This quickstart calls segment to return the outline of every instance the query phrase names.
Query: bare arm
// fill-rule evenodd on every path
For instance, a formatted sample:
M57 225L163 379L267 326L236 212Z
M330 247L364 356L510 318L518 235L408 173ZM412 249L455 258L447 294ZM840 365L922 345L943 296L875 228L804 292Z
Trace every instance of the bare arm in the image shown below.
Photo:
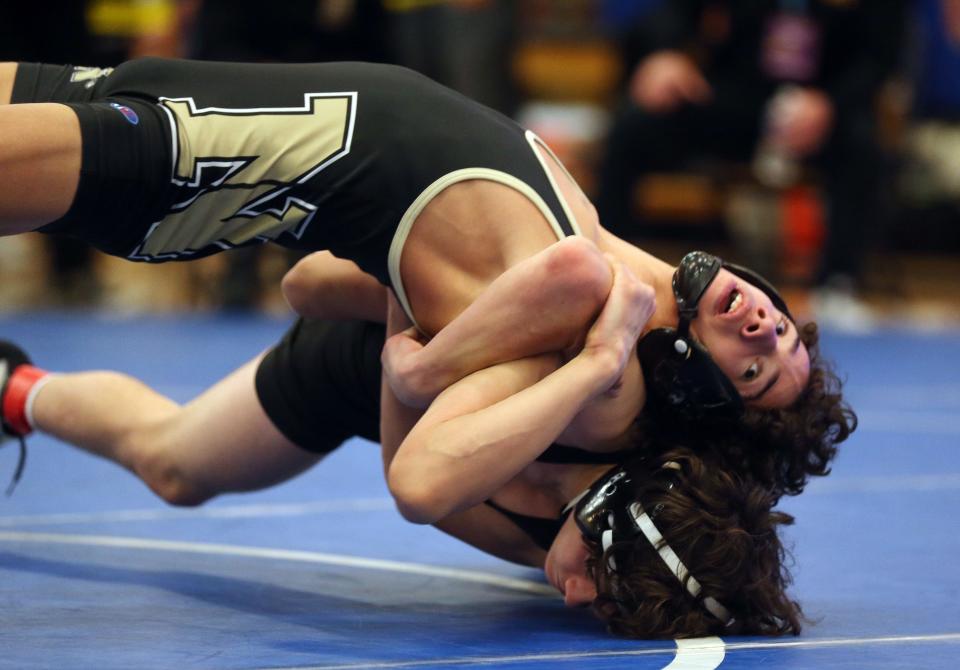
M401 403L393 392L385 377L381 377L381 416L380 421L381 451L385 476L402 441L423 415L423 410L410 407ZM388 337L409 327L410 323L393 294L389 292L386 326L386 333Z
M433 525L445 533L498 558L528 566L542 567L545 553L526 534L497 511L483 504L475 506L435 521ZM387 472L401 442L423 414L422 410L410 408L400 403L384 381L381 388L381 449L385 474ZM387 323L387 336L408 328L410 324L391 292L388 302Z
M556 355L543 355L505 363L476 372L442 392L400 446L388 472L388 483L403 516L414 522L431 523L482 502L538 456L550 444L556 440L586 404L618 383L632 354L634 343L649 314L637 307L642 300L638 282L621 267L615 267L614 289L579 355L557 369Z
M601 390L603 380L593 370L585 357L577 358L549 375L548 370L556 365L546 355L502 364L472 374L441 393L400 446L388 472L388 485L404 518L419 523L431 523L480 503L504 485L554 441L590 397Z
M470 373L491 365L529 356L575 348L582 342L586 332L600 311L610 290L612 277L608 262L594 244L584 238L572 237L559 242L513 266L493 281L468 307L424 344L417 332L409 331L387 340L384 351L384 373L402 401L410 405L424 407L442 390Z
M388 289L372 276L365 273L352 261L341 259L326 250L310 254L299 261L283 278L282 289L285 298L292 309L302 316L312 318L322 318L342 320L357 319L383 323L386 315Z

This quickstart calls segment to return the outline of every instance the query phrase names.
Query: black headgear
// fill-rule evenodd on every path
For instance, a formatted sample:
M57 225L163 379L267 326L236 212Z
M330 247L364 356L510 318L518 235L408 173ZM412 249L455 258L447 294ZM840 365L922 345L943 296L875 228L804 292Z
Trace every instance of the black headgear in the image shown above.
M655 522L663 509L663 503L645 505L641 499L639 483L644 482L648 487L651 481L658 482L660 489L666 492L682 485L682 468L677 462L669 461L654 469L649 469L642 460L632 461L630 467L619 466L609 471L569 505L575 505L573 513L579 529L585 538L598 544L606 551L616 542L626 541L630 542L643 535L669 569L694 598L700 595L701 585L666 541ZM714 598L705 595L702 600L703 606L716 618L728 626L733 623L733 617L724 605ZM606 566L612 571L616 571L615 559L609 555Z
M745 267L723 262L720 258L701 251L693 251L684 256L673 275L672 285L679 312L678 329L662 328L650 331L638 342L638 351L649 399L659 406L667 408L688 418L725 418L739 416L743 409L743 401L734 384L712 359L706 349L689 335L690 323L698 314L699 301L722 267L761 289L771 300L778 310L793 320L784 300L773 286L761 276Z

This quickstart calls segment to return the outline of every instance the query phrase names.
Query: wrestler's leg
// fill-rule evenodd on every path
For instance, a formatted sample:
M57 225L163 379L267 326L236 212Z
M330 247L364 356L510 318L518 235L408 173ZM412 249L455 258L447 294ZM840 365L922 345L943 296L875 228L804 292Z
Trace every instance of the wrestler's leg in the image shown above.
M384 349L384 372L401 401L416 406L425 406L443 389L470 373L495 364L539 354L576 348L603 306L612 284L612 272L607 260L594 244L579 236L562 240L513 266L497 278L461 313L424 345L411 330L388 339Z
M0 65L0 105L6 105L10 103L12 91L17 69L17 63L11 62L2 62Z
M289 305L301 316L314 319L341 320L360 320L381 323L386 319L388 290L373 276L365 273L352 261L336 257L330 251L318 251L310 254L298 261L284 276L282 282L282 292Z
M60 218L66 214L72 203L78 186L81 163L81 138L79 122L74 112L64 105L49 103L0 105L0 174L4 175L0 183L0 236L30 231Z
M53 376L36 394L32 411L35 428L89 452L115 462L137 475L164 500L177 505L197 505L221 493L261 489L291 478L315 464L320 457L292 444L275 428L258 401L253 381L259 360L249 362L187 404L182 406L159 394L132 377L114 372L85 372Z

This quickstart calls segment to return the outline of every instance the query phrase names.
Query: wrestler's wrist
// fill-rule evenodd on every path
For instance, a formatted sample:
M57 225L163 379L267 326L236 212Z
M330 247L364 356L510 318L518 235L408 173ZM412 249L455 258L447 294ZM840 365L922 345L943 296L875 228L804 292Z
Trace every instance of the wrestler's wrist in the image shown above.
M574 365L580 369L581 379L588 392L588 398L592 400L606 393L619 382L623 374L624 362L622 353L613 348L607 347L590 347L582 350L568 365Z

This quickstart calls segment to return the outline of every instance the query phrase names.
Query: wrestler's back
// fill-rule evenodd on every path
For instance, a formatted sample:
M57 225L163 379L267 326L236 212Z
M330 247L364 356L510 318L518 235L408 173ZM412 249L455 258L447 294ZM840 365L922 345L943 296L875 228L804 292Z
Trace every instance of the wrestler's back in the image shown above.
M359 63L260 65L146 59L125 63L112 71L66 72L80 80L66 92L84 100L139 101L157 104L169 124L173 176L159 201L170 202L168 210L150 218L111 226L105 251L136 260L158 261L193 258L237 246L270 241L307 250L330 249L409 297L413 313L424 330L434 332L451 320L505 269L575 231L597 241L596 213L570 177L541 142L509 119L415 73L395 66Z
M416 220L407 239L400 265L403 281L420 328L429 333L435 333L459 314L498 276L511 266L556 242L558 237L544 216L531 201L510 187L488 180L469 180L452 185L435 197ZM549 153L538 148L546 163L583 236L603 247L596 210L577 185Z

